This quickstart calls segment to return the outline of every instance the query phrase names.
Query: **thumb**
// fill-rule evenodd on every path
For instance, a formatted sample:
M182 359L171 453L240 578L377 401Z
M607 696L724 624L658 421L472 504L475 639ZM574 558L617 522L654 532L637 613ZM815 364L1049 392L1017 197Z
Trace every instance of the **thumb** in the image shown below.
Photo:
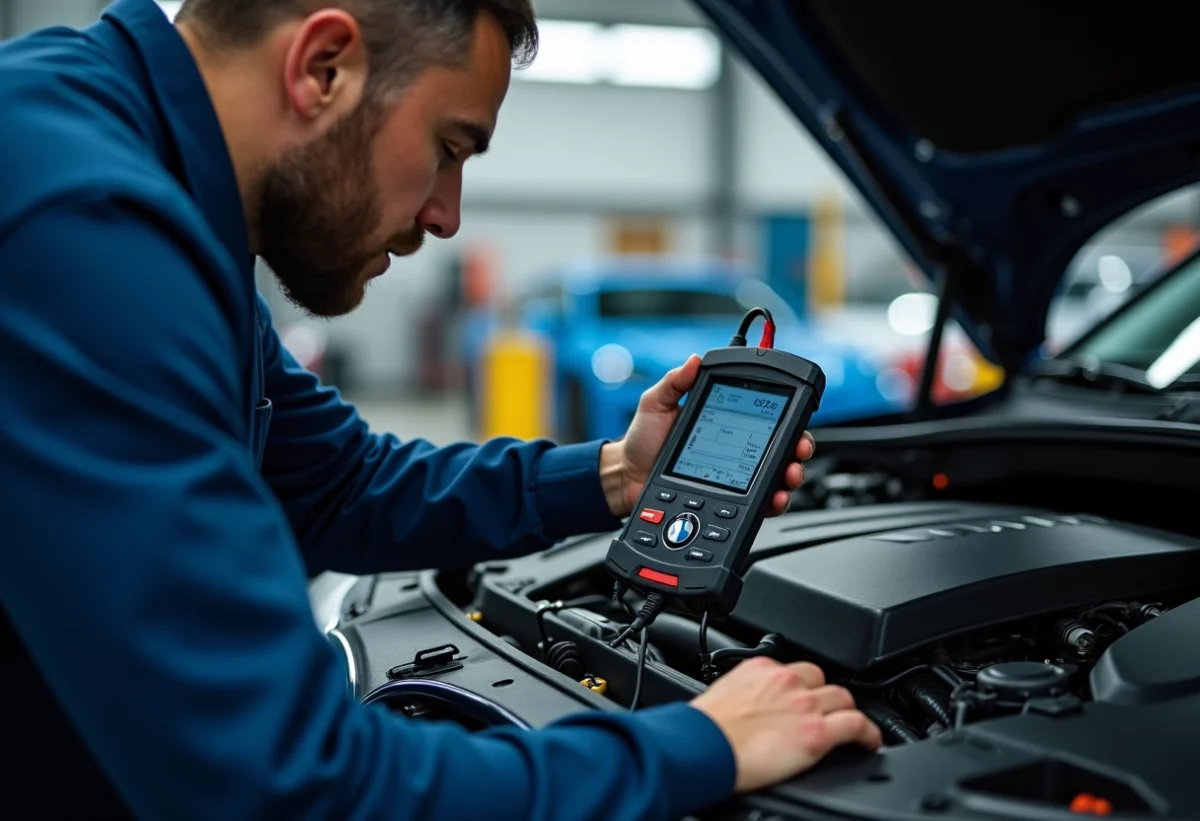
M683 365L669 371L659 383L652 389L647 397L650 401L647 410L658 412L664 412L674 410L682 398L694 385L698 375L701 359L697 354L692 354Z

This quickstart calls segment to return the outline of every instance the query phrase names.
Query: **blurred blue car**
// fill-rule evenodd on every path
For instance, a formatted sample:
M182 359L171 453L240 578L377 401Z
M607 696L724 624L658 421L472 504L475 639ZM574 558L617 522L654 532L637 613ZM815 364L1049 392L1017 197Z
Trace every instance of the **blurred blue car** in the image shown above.
M776 346L818 362L827 376L827 390L814 422L819 424L899 410L900 404L880 390L882 367L870 353L827 340L796 316L779 295L749 271L725 260L672 260L621 257L582 261L554 270L514 304L508 321L517 328L537 333L547 341L553 360L556 437L563 442L619 437L628 427L643 391L692 354L727 345L746 309L760 304L771 311L777 323ZM473 386L488 338L500 327L501 319L492 312L472 315L465 324L462 348L469 382ZM747 338L756 345L762 322L756 322ZM477 393L469 388L473 406Z

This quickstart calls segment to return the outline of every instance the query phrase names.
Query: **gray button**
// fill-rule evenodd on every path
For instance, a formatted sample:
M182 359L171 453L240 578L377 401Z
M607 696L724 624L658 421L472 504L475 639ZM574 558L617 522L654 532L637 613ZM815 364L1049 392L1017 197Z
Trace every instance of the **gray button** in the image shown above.
M691 509L698 510L703 508L704 504L704 499L686 498L684 502L685 506Z
M687 560L707 563L712 561L713 555L711 552L697 548L690 548L685 555Z
M707 540L716 541L725 541L729 535L729 530L710 525L703 528L703 538Z
M656 500L664 502L669 502L674 500L677 494L673 491L659 490L656 495Z
M653 547L657 545L657 537L653 534L642 531L638 531L634 537L634 542L642 546Z
M736 506L728 505L720 505L714 509L715 515L721 518L731 519L736 517L738 510Z

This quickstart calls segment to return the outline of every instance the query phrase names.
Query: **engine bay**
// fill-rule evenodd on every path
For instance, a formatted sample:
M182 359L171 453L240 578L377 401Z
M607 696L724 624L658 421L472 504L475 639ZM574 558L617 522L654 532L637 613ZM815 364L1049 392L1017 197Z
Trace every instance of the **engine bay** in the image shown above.
M673 605L650 627L646 703L686 696L746 658L765 654L782 661L811 660L821 665L830 681L848 686L894 745L931 737L979 718L1034 709L1065 710L1092 696L1092 675L1100 658L1117 642L1200 595L1200 540L1080 514L988 505L923 502L785 516L767 522L754 549L743 595L729 617L708 619L701 637L702 614ZM575 682L600 682L617 702L629 698L628 671L637 649L633 640L608 648L642 603L632 591L615 602L611 582L599 570L606 536L565 544L549 554L505 563L504 572L485 570L472 607L485 627Z
M883 732L890 768L909 762L945 774L949 765L927 760L953 751L958 741L1011 752L1027 744L1023 732L1042 732L1045 755L1008 756L1007 762L1029 772L988 767L955 776L964 799L1066 806L1076 794L1104 794L1115 809L1138 813L1179 805L1129 775L1127 780L1111 775L1113 745L1136 742L1138 726L1104 725L1121 719L1120 705L1163 710L1169 724L1200 719L1200 539L1088 514L1012 505L926 499L792 513L766 520L751 555L744 593L731 614L721 618L671 604L651 627L643 682L637 682L636 642L609 647L643 602L631 591L616 601L611 580L601 569L609 535L564 542L544 554L477 567L463 582L458 602L476 624L545 667L545 674L601 694L610 709L627 709L636 689L641 707L692 697L744 659L763 654L784 662L807 660L820 664L829 682L844 685ZM876 762L845 752L801 779L806 802L825 778L844 799L846 787L887 780ZM1099 762L1094 768L1061 758L1073 745ZM1072 732L1092 741L1070 741Z
M765 520L750 552L743 593L730 614L706 613L672 601L649 627L645 665L633 638L611 646L646 601L630 591L618 599L604 563L612 533L569 539L528 557L503 558L457 570L353 578L329 633L348 662L349 688L362 698L394 686L405 714L490 726L500 708L540 726L584 710L624 711L691 699L747 657L817 662L829 683L844 685L883 731L885 746L876 753L841 747L799 778L737 801L710 818L847 818L892 821L922 817L1052 819L1099 813L1121 818L1200 818L1200 798L1191 789L1194 737L1200 725L1200 521L1193 512L1200 438L1161 429L1160 423L1079 417L1069 426L1026 420L1010 408L990 419L824 432L790 512ZM461 690L450 702L398 692L429 681Z

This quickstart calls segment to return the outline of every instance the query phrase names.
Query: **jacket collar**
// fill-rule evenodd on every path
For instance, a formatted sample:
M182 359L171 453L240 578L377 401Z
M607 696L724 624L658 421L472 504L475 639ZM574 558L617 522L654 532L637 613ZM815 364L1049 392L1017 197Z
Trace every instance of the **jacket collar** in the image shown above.
M101 16L124 32L140 60L160 118L174 156L167 159L174 173L192 196L211 227L236 263L252 271L254 258L250 252L244 211L231 156L213 104L191 51L164 13L153 0L116 0Z

